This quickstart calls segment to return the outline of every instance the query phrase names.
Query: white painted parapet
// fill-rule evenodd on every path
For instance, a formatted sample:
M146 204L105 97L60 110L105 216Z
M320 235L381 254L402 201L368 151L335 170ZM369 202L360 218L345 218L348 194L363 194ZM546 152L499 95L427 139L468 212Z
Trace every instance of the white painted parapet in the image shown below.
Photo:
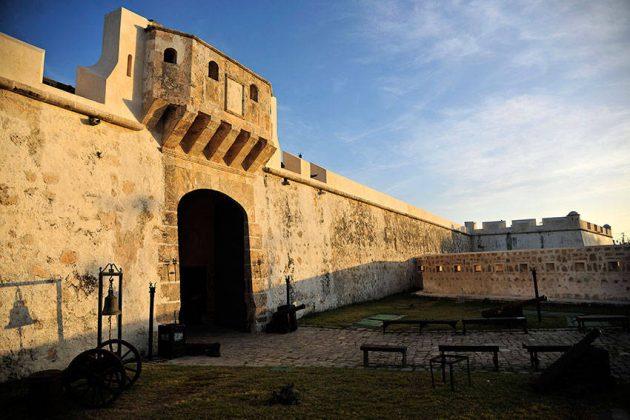
M45 50L26 43L0 32L0 76L10 80L32 85L41 84L43 79L44 62Z
M104 104L113 111L139 120L141 116L145 37L144 30L149 24L147 19L123 8L119 8L105 16L102 52L98 62L94 65L89 67L77 66L76 94Z
M404 215L461 233L466 233L466 228L462 225L397 199L328 170L287 152L282 152L283 161L279 170L267 164L266 171L274 175L291 179L321 190L337 194Z

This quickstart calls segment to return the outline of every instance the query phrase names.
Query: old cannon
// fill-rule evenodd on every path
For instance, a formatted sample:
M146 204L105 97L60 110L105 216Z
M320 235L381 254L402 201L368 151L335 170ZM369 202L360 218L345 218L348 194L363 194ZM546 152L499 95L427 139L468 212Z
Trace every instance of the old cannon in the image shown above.
M481 314L484 318L509 317L523 317L523 307L527 305L533 304L537 304L544 301L547 301L547 297L543 295L539 297L527 300L509 303L498 307L487 309L482 311Z
M297 328L297 319L296 315L297 311L305 309L305 305L303 304L296 306L291 304L290 293L291 287L290 280L290 276L285 277L286 285L286 298L287 304L278 306L276 312L272 314L272 320L267 326L266 331L272 333L286 333L295 331Z
M98 324L97 347L83 352L74 358L69 365L63 372L63 381L64 387L72 399L82 405L94 408L104 406L114 401L121 393L125 389L133 385L140 376L142 365L140 353L133 345L122 339L122 270L112 264L108 264L104 269L100 269L99 276L98 311ZM110 316L110 336L111 334L111 316L117 316L118 337L102 342L102 320L103 316ZM110 283L108 294L103 305L103 276L108 276ZM118 277L118 296L114 295L113 284L114 277Z

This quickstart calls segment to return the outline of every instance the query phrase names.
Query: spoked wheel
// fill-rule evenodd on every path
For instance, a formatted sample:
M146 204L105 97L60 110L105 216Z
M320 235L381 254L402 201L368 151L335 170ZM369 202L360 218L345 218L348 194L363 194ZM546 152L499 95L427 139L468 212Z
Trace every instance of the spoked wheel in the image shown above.
M132 386L136 381L140 375L142 366L142 363L140 355L138 351L133 345L126 341L117 339L112 339L102 343L100 347L113 353L119 358L123 365L125 371L126 381L125 386L126 388Z
M82 405L93 408L101 407L111 403L120 395L125 385L125 370L121 361L114 353L100 348L84 351L74 358L64 373L64 385L73 400Z

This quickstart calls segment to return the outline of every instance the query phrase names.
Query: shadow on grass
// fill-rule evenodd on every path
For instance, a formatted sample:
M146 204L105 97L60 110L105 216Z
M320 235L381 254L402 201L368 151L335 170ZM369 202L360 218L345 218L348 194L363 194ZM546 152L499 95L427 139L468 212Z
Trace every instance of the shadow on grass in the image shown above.
M284 370L268 368L180 366L149 364L139 381L108 408L87 411L70 405L60 418L298 418L439 418L593 418L613 408L630 408L624 399L630 392L628 384L618 385L613 392L592 393L578 398L565 395L540 395L533 392L529 385L530 375L474 372L471 387L466 382L462 372L457 372L455 393L446 384L432 390L430 376L427 372L408 372L366 369L312 368L291 368ZM14 418L25 418L27 413L24 383L14 385L12 393L2 392L2 408ZM272 391L293 382L300 398L298 406L268 405Z

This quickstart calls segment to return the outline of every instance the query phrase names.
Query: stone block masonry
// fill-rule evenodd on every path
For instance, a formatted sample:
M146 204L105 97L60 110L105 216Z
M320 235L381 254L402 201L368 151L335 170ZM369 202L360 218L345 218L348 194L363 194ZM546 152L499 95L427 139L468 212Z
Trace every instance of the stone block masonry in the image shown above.
M419 256L417 260L418 268L422 274L424 291L429 294L486 297L529 298L534 295L531 269L536 269L540 293L551 299L560 300L575 300L589 302L630 302L630 245L615 245L571 248L449 254Z

